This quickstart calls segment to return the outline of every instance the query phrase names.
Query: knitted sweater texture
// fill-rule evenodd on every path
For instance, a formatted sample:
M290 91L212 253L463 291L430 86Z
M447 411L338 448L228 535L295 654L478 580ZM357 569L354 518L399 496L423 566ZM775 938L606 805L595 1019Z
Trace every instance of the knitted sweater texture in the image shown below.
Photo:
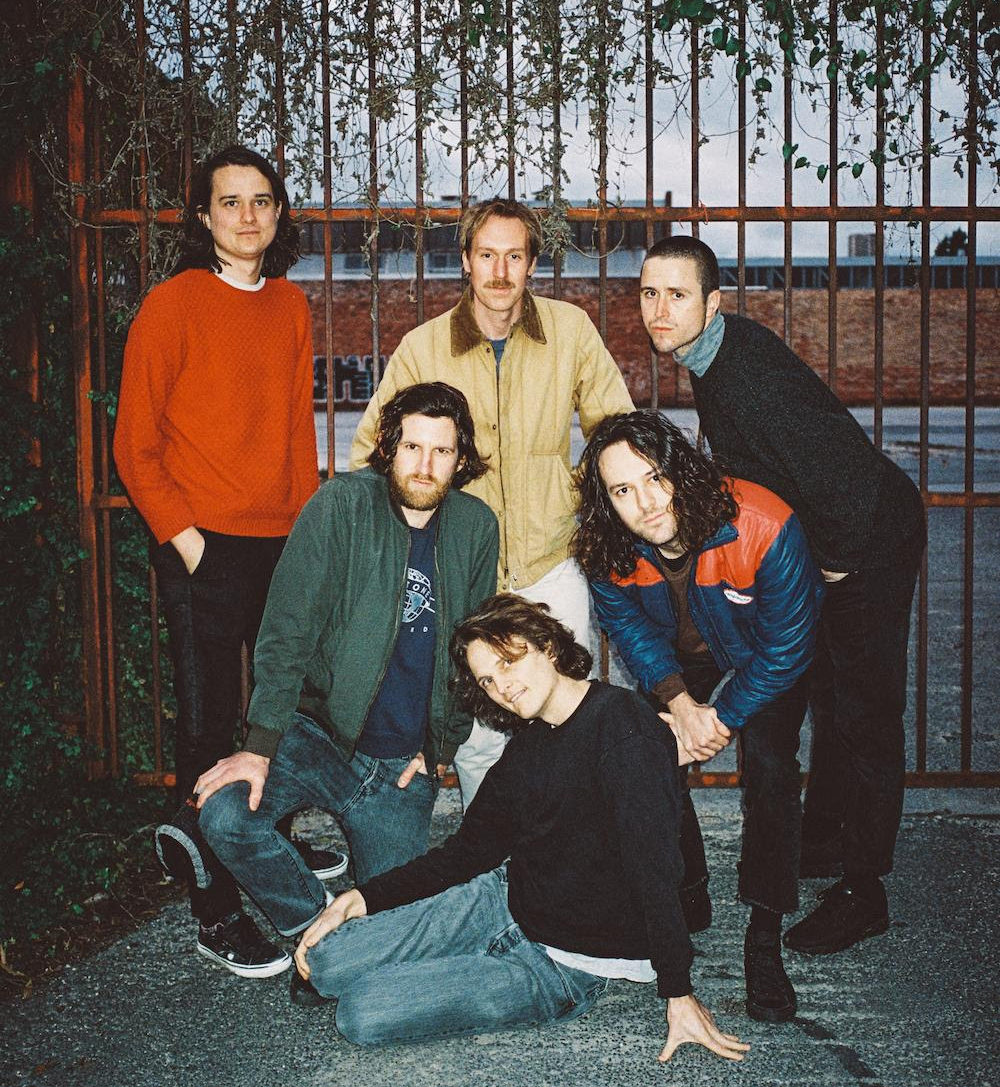
M918 548L924 539L924 514L919 492L903 470L872 444L864 430L823 381L770 330L752 320L726 314L724 340L704 376L691 378L699 420L715 456L729 473L751 480L775 492L794 509L804 527L813 556L822 568L842 572L890 565L898 559L901 549Z
M190 525L234 536L285 536L318 482L312 402L312 344L310 311L304 293L284 279L268 280L260 292L240 291L209 271L196 269L172 277L149 293L132 325L127 341L114 446L116 465L131 498L160 544Z

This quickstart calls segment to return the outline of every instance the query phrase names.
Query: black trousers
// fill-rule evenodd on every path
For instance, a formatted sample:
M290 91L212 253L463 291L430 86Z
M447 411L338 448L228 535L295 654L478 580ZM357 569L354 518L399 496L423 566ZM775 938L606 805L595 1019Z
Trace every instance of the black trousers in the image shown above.
M191 575L171 543L152 547L151 560L155 570L161 607L167 623L177 705L175 741L178 802L188 798L198 777L218 761L232 753L242 732L243 712L241 692L242 648L245 644L251 660L273 572L286 537L237 537L201 530L207 542L202 560ZM207 890L191 889L192 913L202 922L211 923L241 907L240 892L234 880L214 857L208 858L212 884Z
M740 749L743 825L738 891L741 900L750 905L759 905L780 913L794 912L798 907L798 874L801 839L801 802L800 769L797 757L800 731L808 698L809 682L806 674L789 689L751 718L735 737ZM685 868L682 886L688 890L709 878L701 834L689 789L685 787L681 826L681 850ZM690 695L701 703L707 700L723 675L709 657L684 664L683 675Z
M810 771L804 806L804 835L818 842L842 833L844 874L858 879L890 873L903 804L905 764L904 714L906 702L907 655L912 600L924 544L923 536L901 551L892 567L858 571L828 586L821 614L816 657L811 672L810 707L813 723Z

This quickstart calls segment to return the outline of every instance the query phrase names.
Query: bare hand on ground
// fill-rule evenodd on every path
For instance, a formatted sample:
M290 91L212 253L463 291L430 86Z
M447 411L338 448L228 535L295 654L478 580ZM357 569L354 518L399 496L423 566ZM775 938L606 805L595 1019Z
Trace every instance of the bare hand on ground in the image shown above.
M679 1046L685 1043L699 1044L727 1060L742 1061L744 1055L750 1048L749 1043L742 1043L737 1036L721 1032L717 1027L712 1013L692 994L688 996L668 999L666 1015L668 1030L667 1041L657 1060L663 1062L669 1061Z

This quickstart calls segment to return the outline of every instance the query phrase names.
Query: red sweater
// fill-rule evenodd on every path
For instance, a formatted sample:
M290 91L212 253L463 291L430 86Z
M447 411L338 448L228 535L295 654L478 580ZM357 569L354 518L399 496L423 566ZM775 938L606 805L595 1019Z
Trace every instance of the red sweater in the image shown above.
M302 506L317 488L318 474L312 403L312 353L311 318L306 298L298 288L283 279L270 279L258 293L239 290L208 270L188 270L157 286L145 299L132 325L127 340L114 445L116 466L133 502L160 544L190 525L232 535L273 537L287 534Z

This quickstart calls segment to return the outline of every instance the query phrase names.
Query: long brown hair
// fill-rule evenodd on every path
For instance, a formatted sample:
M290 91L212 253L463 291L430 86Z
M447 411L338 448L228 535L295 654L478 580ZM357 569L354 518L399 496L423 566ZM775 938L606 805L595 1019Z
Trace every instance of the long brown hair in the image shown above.
M738 514L738 507L717 464L694 447L681 430L654 410L645 409L606 418L594 431L583 454L577 474L577 483L581 498L580 521L573 540L573 550L588 578L606 579L612 571L625 578L635 568L634 534L624 525L613 506L599 468L600 455L611 446L622 441L659 471L674 489L672 509L677 519L679 540L688 552L699 547Z

